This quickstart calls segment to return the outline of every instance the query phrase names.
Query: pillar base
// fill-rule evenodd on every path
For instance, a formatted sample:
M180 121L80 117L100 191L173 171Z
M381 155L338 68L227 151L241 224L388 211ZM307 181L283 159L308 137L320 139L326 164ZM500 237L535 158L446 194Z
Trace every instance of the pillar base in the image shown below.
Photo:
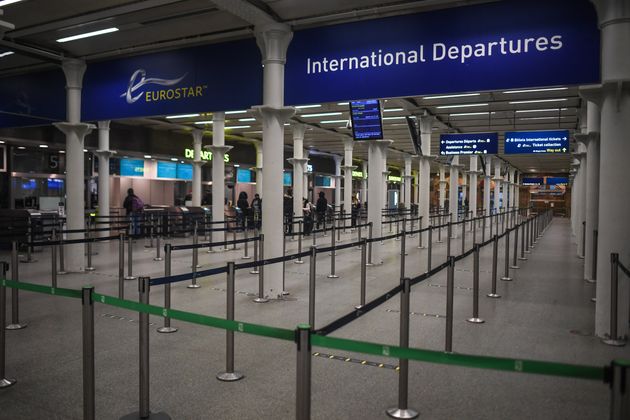
M387 410L386 409L386 413L389 417L397 419L413 419L419 417L419 412L409 408L405 409L395 408L391 408Z
M626 345L626 341L619 339L606 339L601 341L603 342L601 343L612 346L621 347Z

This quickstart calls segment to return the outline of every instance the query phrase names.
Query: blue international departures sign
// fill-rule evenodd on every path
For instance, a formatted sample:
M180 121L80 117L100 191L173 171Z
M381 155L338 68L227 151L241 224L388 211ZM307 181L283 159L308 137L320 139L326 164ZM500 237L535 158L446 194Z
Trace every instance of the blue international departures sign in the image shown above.
M440 155L461 155L484 154L498 154L498 133L466 133L464 134L440 134Z
M600 40L595 9L588 0L511 0L441 10L302 30L295 33L287 54L285 100L288 105L371 98L381 98L440 93L454 93L485 90L593 83L599 82Z
M569 130L554 130L552 131L537 131L505 132L504 151L505 154L532 154L567 153L569 150Z

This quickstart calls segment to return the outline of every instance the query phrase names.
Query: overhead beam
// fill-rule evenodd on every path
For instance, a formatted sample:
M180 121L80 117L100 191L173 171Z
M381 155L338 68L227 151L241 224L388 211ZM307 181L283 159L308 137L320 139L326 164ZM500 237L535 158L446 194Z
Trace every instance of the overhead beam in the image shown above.
M216 7L237 17L255 26L277 23L277 20L268 11L268 6L264 9L256 5L252 2L244 0L212 0L212 2Z
M63 53L49 51L38 47L35 47L20 43L12 41L4 40L0 40L0 46L4 47L20 54L23 55L40 60L56 64L60 64L64 58Z

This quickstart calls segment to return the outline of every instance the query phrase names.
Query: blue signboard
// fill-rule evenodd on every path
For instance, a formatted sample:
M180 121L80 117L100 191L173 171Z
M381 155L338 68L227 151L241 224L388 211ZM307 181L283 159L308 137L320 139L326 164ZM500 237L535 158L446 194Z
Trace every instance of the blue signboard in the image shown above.
M327 176L319 176L319 175L315 177L315 186L320 187L330 187L331 185L331 177Z
M464 134L440 134L440 155L460 155L483 154L498 154L498 133L466 133Z
M144 176L144 160L140 159L126 159L122 158L124 159L120 159L120 175L123 176L140 176L140 177Z
M383 130L382 126L380 102L377 100L363 100L361 101L352 101L350 104L350 112L352 123L353 136L355 140L366 140L383 139Z
M569 130L554 130L550 131L540 131L508 132L505 133L504 154L523 154L538 153L542 154L555 153L567 153L569 150Z
M249 183L253 182L252 173L253 172L247 169L239 169L241 168L237 169L237 182L242 183Z
M292 184L292 173L290 172L284 172L283 177L283 185L286 186L291 186Z
M568 185L569 181L567 177L547 177L546 180L546 184L549 185Z
M544 179L541 177L532 178L524 177L522 180L522 185L525 186L539 186L544 184Z
M47 186L48 190L60 190L63 188L64 180L62 179L51 178L47 179Z
M178 163L177 165L176 172L176 176L178 179L187 180L192 180L193 178L193 165L191 164L184 164Z
M320 27L295 32L287 53L285 102L290 105L367 98L379 98L466 92L486 90L594 83L600 82L600 38L594 6L587 0L519 0L497 2Z
M177 178L177 164L174 162L157 161L157 178Z

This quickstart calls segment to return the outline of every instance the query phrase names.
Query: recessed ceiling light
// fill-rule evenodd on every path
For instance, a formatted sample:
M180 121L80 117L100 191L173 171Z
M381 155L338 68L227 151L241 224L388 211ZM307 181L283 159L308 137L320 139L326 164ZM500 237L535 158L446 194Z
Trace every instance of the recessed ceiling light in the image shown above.
M247 111L245 110L236 110L234 111L225 111L226 116L227 115L232 114L240 114L247 113Z
M392 117L384 117L381 119L386 120L395 120L404 119L407 117L403 116L396 116Z
M89 151L87 149L83 149L83 152L86 153Z
M59 150L60 155L61 154L65 154L65 150Z
M322 107L321 106L321 104L313 104L311 105L306 105L296 106L293 108L299 109L316 108Z
M256 118L240 118L242 119L238 119L238 121L243 122L252 122L256 121Z
M347 123L347 120L324 120L326 121L321 121L318 123L323 124L334 124L343 123Z
M529 120L556 120L560 118L565 119L570 117L562 116L542 116L540 117L526 117L520 118L518 119L522 121Z
M0 53L0 58L8 56L14 54L14 52L12 51L5 51L7 52Z
M188 118L197 117L201 114L195 113L194 114L190 114L172 115L164 117L167 119L171 119Z
M23 146L18 146L18 149L23 150L26 148Z
M382 111L387 112L399 112L405 110L402 108L387 108L389 109L385 109Z
M241 166L238 164L233 164L233 166L238 168L239 167Z
M495 112L489 112L485 111L487 112L480 112L460 113L455 113L449 114L449 117L470 116L486 115L495 114Z
M449 105L445 105L435 107L438 109L463 108L466 107L478 107L487 106L490 104L486 103L476 103L474 104L467 104Z
M482 94L478 93L469 93L465 94L459 94L447 95L427 96L422 98L423 100L440 99L454 98L465 97L479 96Z
M86 38L110 33L119 31L119 29L114 27L99 30L85 33L67 37L58 39L57 38L56 42L63 43Z
M517 90L505 91L502 93L507 94L530 93L537 92L556 91L565 90L569 89L567 88L569 87L558 87L554 88L545 88L537 89Z
M146 159L150 159L153 157L150 155L144 155L144 158Z
M304 118L309 118L320 117L329 116L342 115L342 112L329 112L325 113L321 113L309 114L304 114L300 116Z
M566 101L569 99L565 98L555 98L553 99L546 99L532 100L516 101L512 101L508 103L510 104L521 104L538 103L553 102Z
M249 125L239 125L235 126L225 126L224 129L238 129L247 128L251 128L251 126Z
M258 131L247 131L243 133L245 134L260 134L263 132L260 130Z
M176 158L172 158L169 160L176 162L179 160Z
M0 139L0 144L4 144L5 142L1 140Z
M517 110L514 112L519 113L524 113L543 112L552 112L565 111L569 109L567 108L552 108L548 109L539 109L521 110Z
M16 3L23 1L24 0L3 0L1 1L0 2L0 7L2 7Z
M45 144L40 144L39 147L42 148L48 148L49 146Z
M199 125L213 124L213 121L211 120L208 120L204 121L199 121L193 123Z
M337 105L340 106L345 106L349 105L349 102L338 102Z

